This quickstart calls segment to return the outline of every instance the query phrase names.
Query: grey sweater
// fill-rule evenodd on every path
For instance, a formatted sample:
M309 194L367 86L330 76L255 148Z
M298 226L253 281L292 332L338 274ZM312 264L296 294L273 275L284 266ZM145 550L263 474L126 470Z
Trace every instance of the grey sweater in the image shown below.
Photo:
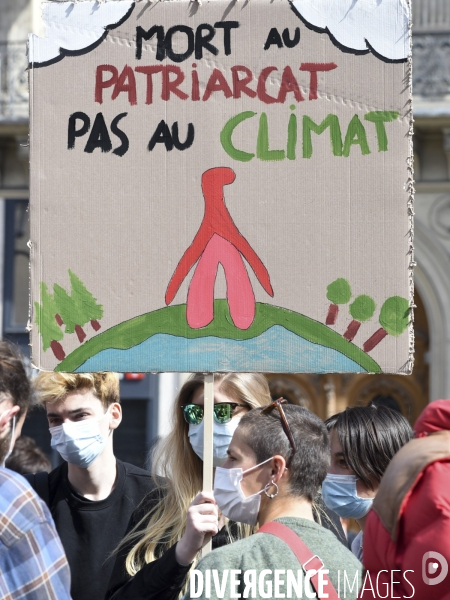
M310 583L306 583L309 596L306 594L304 573L296 557L288 546L280 539L270 534L260 533L214 550L199 562L195 570L192 570L188 589L185 599L198 598L224 599L239 598L301 598L314 597ZM314 522L305 519L293 517L286 517L275 520L291 528L299 536L312 552L320 557L329 571L328 575L339 596L351 600L356 599L361 585L362 565L350 551L341 544L332 533ZM325 586L323 592L328 593Z

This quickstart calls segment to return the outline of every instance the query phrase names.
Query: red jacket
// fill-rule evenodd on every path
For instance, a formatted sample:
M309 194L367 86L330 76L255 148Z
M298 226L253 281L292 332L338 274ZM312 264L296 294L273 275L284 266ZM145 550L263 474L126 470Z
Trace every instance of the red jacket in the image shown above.
M363 547L364 565L367 570L364 588L360 594L360 598L412 598L416 600L450 600L450 400L439 400L428 405L415 424L416 438L405 445L394 457L384 475L371 511L366 522Z

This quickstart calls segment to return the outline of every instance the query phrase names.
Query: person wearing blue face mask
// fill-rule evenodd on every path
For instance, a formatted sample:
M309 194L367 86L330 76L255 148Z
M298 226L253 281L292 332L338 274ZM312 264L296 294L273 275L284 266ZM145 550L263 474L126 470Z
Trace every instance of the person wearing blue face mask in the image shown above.
M397 411L381 405L372 404L368 406L351 407L329 418L325 423L329 432L330 440L331 462L328 474L322 485L322 494L325 504L342 518L355 518L361 530L352 543L351 550L362 562L363 558L362 551L364 526L383 475L390 461L402 446L412 439L413 432L407 420Z
M173 406L173 430L155 449L153 457L154 474L164 476L162 483L155 477L158 489L150 493L131 518L127 534L120 547L106 598L110 600L175 600L183 588L192 563L196 561L198 553L211 536L214 549L251 534L252 528L232 515L229 522L227 516L219 512L212 493L202 492L204 374L194 375L183 385ZM234 433L240 422L250 409L267 405L271 399L267 379L260 373L229 373L214 375L214 404L213 453L214 464L217 470L228 458L228 448ZM338 533L326 514L323 524Z
M218 382L215 387L214 397L213 450L213 467L221 466L227 460L227 451L235 430L239 423L240 418L246 413L250 406L244 402L230 402L230 398L226 396L220 388L220 384ZM200 386L194 393L192 397L191 403L182 406L184 417L189 426L188 433L188 438L193 450L198 457L203 461L204 439L204 421L203 417L204 411L204 391Z
M173 430L155 449L152 462L158 489L150 493L131 518L127 535L118 551L117 558L106 598L138 600L142 598L164 600L178 598L192 563L200 549L213 534L213 548L228 543L233 539L248 534L249 529L235 523L228 527L225 517L219 515L212 493L202 493L204 375L199 373L193 375L182 387L173 406ZM267 381L261 373L228 373L215 375L214 390L214 404L213 457L215 466L220 466L227 458L227 449L241 417L254 407L267 404L271 399Z
M45 406L51 437L51 445L65 461L48 475L48 503L67 555L72 575L71 594L74 600L103 599L115 561L107 560L125 533L131 514L148 492L154 488L151 473L115 458L113 447L113 434L122 421L122 412L119 395L119 379L116 373L40 373L34 381L34 387L40 402Z
M205 556L191 573L190 584L185 598L217 599L229 600L236 597L251 598L338 598L338 591L343 573L356 585L341 596L356 600L361 579L361 565L348 549L329 531L314 521L313 502L326 475L329 462L329 439L323 421L303 407L288 404L280 398L263 408L255 408L242 417L232 439L225 464L216 469L214 481L214 498L223 514L242 523L260 526L255 534L218 549ZM291 586L293 578L297 585ZM206 583L209 577L212 585Z

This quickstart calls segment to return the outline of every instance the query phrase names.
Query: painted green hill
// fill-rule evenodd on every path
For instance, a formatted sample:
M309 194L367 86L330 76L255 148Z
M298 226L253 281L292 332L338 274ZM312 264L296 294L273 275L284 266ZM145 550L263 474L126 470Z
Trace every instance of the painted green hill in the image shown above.
M338 351L358 364L368 372L377 373L381 372L379 365L365 352L325 325L301 314L282 308L262 303L256 303L256 316L250 328L246 330L237 329L232 322L226 299L219 299L214 302L214 320L206 327L199 329L191 329L186 322L186 304L167 307L139 316L119 324L90 339L70 354L56 367L55 371L72 372L79 368L85 361L102 351L110 348L127 350L141 343L156 334L165 334L192 339L210 336L238 340L245 340L257 337L273 326L278 325L309 341Z

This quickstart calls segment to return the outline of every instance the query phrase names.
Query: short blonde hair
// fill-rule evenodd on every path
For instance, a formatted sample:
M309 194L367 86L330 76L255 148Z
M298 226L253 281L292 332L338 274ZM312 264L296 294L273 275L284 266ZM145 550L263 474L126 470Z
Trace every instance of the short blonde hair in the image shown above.
M105 409L113 403L120 402L119 385L119 378L117 373L108 372L90 373L64 373L42 372L35 379L33 383L39 402L45 405L50 402L54 402L64 400L70 392L82 389L90 390L102 403Z

